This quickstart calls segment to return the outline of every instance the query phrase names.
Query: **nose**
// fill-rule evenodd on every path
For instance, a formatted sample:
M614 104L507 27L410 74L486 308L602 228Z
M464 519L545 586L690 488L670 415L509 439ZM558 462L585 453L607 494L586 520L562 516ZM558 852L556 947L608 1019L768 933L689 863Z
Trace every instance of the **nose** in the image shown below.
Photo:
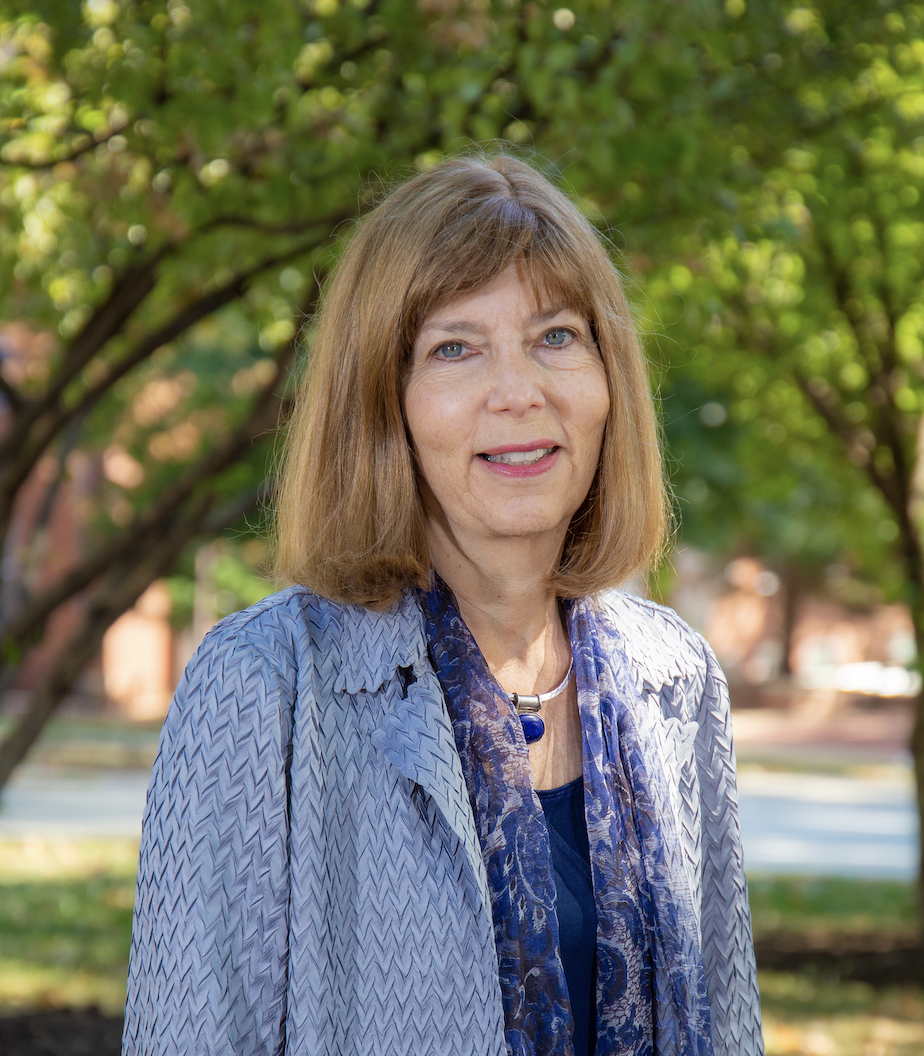
M519 417L544 406L546 399L542 381L542 369L520 346L503 348L495 355L490 374L490 385L487 404L489 410L496 413L509 413Z

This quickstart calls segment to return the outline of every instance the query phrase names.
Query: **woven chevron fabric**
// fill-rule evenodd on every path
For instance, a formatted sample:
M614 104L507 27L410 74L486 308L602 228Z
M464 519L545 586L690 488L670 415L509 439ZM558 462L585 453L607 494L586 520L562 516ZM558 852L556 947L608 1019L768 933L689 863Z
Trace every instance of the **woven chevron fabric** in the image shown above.
M708 1005L693 904L657 743L647 730L647 711L632 680L614 628L586 601L566 605L583 731L585 806L597 915L597 1053L601 1056L710 1056L712 1052ZM431 657L446 697L488 872L508 1047L515 1056L572 1054L570 1011L558 944L555 885L543 811L532 786L527 748L514 706L492 676L445 583L436 576L430 592L420 594Z
M698 909L702 953L716 1056L761 1055L764 1051L760 1019L760 1005L739 827L732 733L726 681L708 645L671 610L635 596L613 591L597 599L602 615L618 632L630 673L651 717L669 779L669 790L679 824L680 841L692 886L694 906Z
M453 734L438 681L427 658L422 614L411 596L386 614L337 605L294 587L224 620L207 636L181 682L164 727L144 817L123 1042L125 1055L294 1056L505 1056L504 1025L486 873ZM607 614L620 629L633 677L653 715L693 881L718 1053L722 1056L760 1056L760 1040L746 901L734 810L726 805L734 789L727 710L721 682L695 638L672 615L629 598L606 598ZM715 1024L717 1007L729 1032L722 1039Z
M485 897L484 875L457 757L438 685L425 663L419 612L379 615L346 611L296 590L222 623L205 641L180 687L165 726L144 822L123 1051L134 1054L397 1056L502 1056L504 1048L495 956ZM397 667L412 668L418 677L406 694ZM346 663L353 692L334 690Z

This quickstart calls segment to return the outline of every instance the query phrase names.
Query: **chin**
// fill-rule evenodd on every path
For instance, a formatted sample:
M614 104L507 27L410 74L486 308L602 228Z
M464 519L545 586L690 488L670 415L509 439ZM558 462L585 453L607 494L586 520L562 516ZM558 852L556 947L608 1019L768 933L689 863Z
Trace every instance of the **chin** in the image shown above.
M521 538L555 533L562 534L569 524L573 514L569 514L564 518L551 516L546 512L524 510L522 511L513 511L501 518L494 518L485 525L496 537Z

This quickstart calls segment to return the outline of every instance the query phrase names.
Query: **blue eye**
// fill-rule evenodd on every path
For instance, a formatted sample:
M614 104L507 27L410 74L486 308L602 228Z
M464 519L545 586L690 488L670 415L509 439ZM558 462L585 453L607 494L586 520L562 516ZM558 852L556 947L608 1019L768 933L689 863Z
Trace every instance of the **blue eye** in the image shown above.
M573 335L571 331L564 328L556 327L546 332L544 336L544 341L547 345L556 346L561 346L567 343Z
M445 359L458 359L465 351L465 347L461 342L454 341L441 344L434 350L433 354Z

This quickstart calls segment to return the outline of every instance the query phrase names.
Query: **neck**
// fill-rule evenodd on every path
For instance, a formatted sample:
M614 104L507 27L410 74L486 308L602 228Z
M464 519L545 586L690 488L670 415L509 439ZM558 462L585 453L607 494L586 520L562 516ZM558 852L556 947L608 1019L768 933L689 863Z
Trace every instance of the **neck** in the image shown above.
M461 548L437 526L429 533L432 565L454 593L461 614L492 672L506 691L521 693L543 693L560 683L570 661L570 647L557 598L546 584L546 576L558 559L560 543L546 541L544 546L531 539L505 539L480 547L476 560Z

